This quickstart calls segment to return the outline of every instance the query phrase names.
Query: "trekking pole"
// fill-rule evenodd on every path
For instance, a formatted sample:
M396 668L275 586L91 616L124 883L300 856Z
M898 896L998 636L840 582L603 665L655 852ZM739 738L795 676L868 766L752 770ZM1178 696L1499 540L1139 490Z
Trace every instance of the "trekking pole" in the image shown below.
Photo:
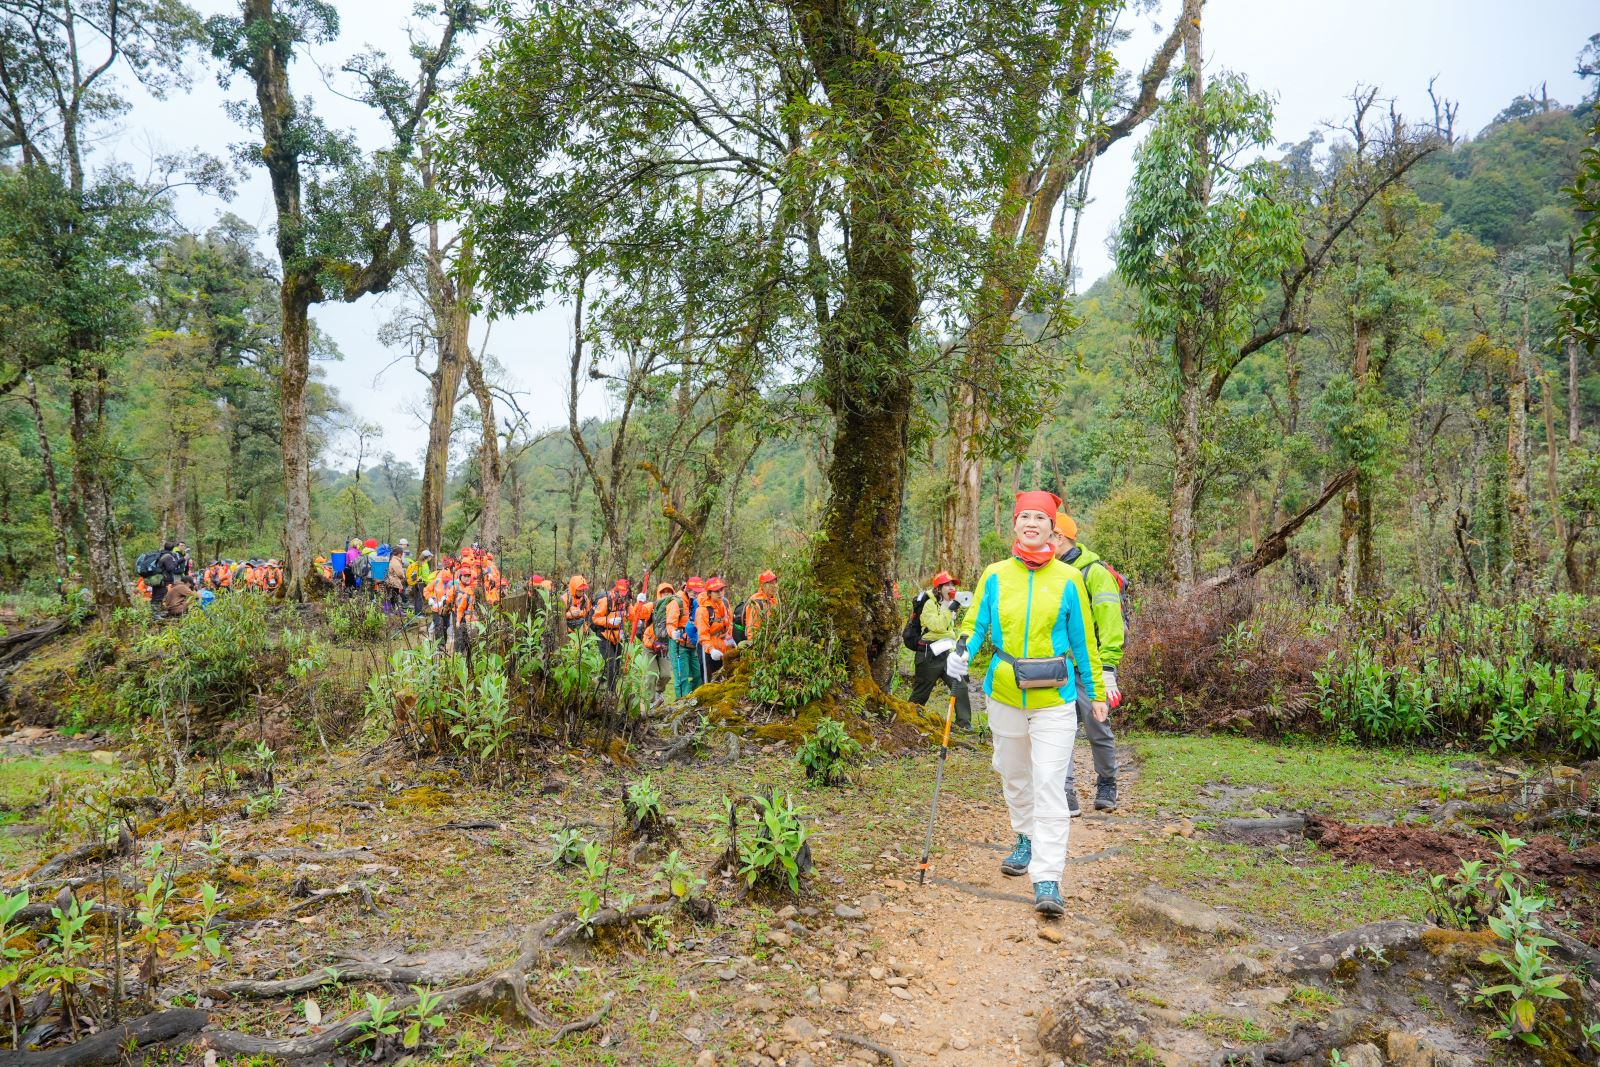
M942 735L940 756L936 771L936 779L932 799L924 850L919 867L918 885L924 884L930 861L939 797L942 787L942 779L946 760L948 755L950 736L955 708L955 694L952 692Z

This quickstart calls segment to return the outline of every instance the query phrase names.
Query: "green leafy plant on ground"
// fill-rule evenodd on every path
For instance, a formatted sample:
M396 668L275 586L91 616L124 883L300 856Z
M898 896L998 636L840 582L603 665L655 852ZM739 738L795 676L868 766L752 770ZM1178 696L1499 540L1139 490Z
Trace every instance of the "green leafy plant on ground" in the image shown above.
M747 801L756 816L755 825L747 830L738 820L738 805L728 801L727 812L730 828L734 833L739 872L751 889L763 885L775 887L786 886L791 893L798 894L800 890L800 876L810 867L809 832L791 796L774 792L768 795L756 794Z
M860 762L862 746L850 736L842 724L829 717L824 717L817 723L814 731L805 740L796 753L796 760L804 769L809 780L825 785L837 785L848 781L851 769Z

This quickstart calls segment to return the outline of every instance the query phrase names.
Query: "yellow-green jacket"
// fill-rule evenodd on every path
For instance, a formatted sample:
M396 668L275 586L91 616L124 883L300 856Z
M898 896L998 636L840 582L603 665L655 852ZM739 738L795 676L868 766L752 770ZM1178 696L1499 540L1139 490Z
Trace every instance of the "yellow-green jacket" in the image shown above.
M954 640L957 636L954 612L930 592L920 614L922 640L929 644L942 640Z
M1105 565L1096 568L1092 565L1103 561L1098 555L1078 544L1063 560L1081 573L1090 598L1094 641L1106 666L1116 669L1120 664L1124 649L1126 628L1122 605L1121 591L1116 579Z
M1020 689L1016 684L1012 667L998 656L993 658L984 681L984 692L996 701L1026 710L1042 710L1076 702L1077 678L1092 701L1102 699L1101 663L1090 619L1090 602L1082 576L1075 568L1056 559L1033 571L1014 557L989 565L978 582L976 602L963 618L961 632L968 639L968 654L976 654L986 639L1013 659L1068 656L1067 679L1059 689Z

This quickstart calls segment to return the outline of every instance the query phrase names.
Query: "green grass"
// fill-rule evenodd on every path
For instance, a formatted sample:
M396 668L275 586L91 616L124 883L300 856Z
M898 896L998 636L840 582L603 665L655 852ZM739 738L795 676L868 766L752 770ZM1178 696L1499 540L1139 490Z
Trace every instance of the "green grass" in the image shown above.
M59 777L69 786L114 773L115 767L96 762L85 753L75 752L49 756L0 758L0 868L13 871L39 854L38 838L30 836L12 836L3 832L4 827L37 817L27 813L27 809L44 798L53 782Z
M1418 793L1434 794L1457 783L1461 774L1448 766L1463 756L1337 745L1330 743L1277 744L1236 737L1142 734L1131 738L1142 765L1137 793L1142 807L1190 815L1236 816L1260 808L1315 812L1345 818L1357 818L1393 809ZM1259 790L1233 797L1208 798L1200 791L1209 784Z
M1247 899L1250 914L1271 925L1324 932L1387 919L1421 919L1428 907L1428 895L1420 879L1326 858L1310 848L1287 855L1257 847L1172 838L1157 844L1140 846L1134 862L1138 869L1164 886L1214 906L1236 905Z

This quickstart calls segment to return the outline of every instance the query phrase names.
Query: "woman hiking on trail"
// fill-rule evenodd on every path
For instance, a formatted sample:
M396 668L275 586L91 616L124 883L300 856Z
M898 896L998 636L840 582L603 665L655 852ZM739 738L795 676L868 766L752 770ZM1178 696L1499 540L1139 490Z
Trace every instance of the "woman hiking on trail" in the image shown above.
M1028 874L1035 888L1035 910L1047 915L1063 914L1059 883L1066 859L1071 819L1065 789L1077 727L1076 696L1080 677L1097 721L1107 719L1098 651L1089 623L1090 603L1080 572L1055 558L1051 537L1060 500L1052 493L1035 491L1017 493L1013 517L1015 540L1010 558L988 566L977 584L977 599L963 620L957 647L948 655L947 672L954 679L965 679L970 653L989 641L995 652L984 681L994 748L993 766L999 774L1017 845L1000 866L1004 875Z

